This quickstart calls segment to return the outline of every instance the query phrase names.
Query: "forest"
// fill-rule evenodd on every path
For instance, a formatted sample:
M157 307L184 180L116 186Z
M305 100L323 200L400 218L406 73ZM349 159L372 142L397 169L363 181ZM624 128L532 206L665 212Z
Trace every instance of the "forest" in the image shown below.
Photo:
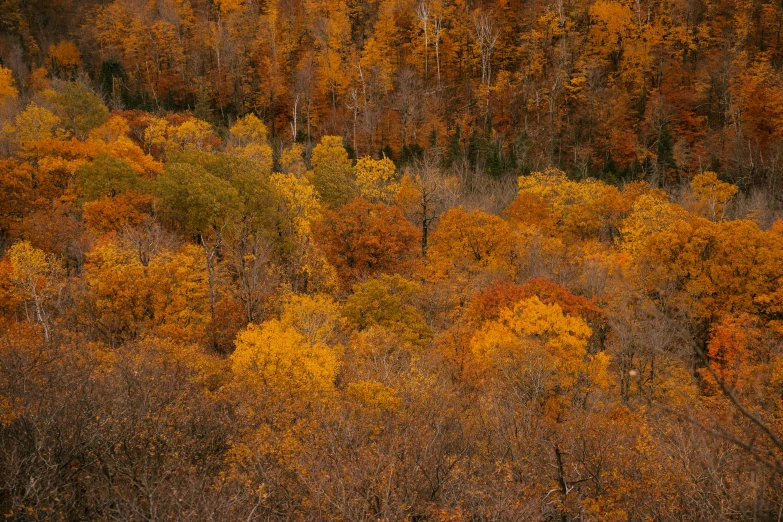
M509 521L783 521L783 185L783 2L756 0L0 0L0 515L10 521Z

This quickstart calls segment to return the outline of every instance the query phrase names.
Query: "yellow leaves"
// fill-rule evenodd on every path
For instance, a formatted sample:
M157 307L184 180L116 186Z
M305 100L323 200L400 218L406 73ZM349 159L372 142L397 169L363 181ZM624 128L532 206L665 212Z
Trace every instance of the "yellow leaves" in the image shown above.
M24 147L34 142L42 140L50 139L54 136L53 131L54 127L60 123L60 118L45 108L37 106L35 103L31 103L24 111L17 115L15 121L14 136L15 140L20 146Z
M153 148L161 148L166 145L170 126L166 120L162 118L152 118L144 133L144 139L147 149L147 153L151 152Z
M26 240L13 245L8 251L11 267L9 279L17 288L24 300L32 302L34 319L42 326L45 338L49 338L49 319L47 311L47 301L53 297L62 283L63 267L59 259L52 255L48 255L43 251L34 247Z
M251 143L261 143L266 142L267 136L267 130L265 125L258 117L251 113L238 120L230 129L231 136L237 141L237 145L241 147Z
M438 228L432 235L432 244L428 250L428 266L433 278L438 279L450 277L471 277L482 271L496 272L512 276L516 273L516 262L519 258L518 248L515 236L507 222L497 216L478 211L467 212L461 206L447 211L441 218Z
M283 213L293 222L295 232L302 236L309 236L312 223L320 219L321 207L315 187L304 177L300 178L293 174L271 174L270 179L273 189L280 198L284 206Z
M173 141L183 147L191 146L199 150L204 150L208 151L212 149L212 129L210 124L204 121L193 118L186 121L174 128L171 137Z
M357 330L370 330L374 327L381 327L395 334L401 339L414 345L421 345L432 336L431 330L412 303L414 296L421 290L418 284L395 274L391 276L385 275L377 279L371 279L354 287L354 293L346 301L343 311L349 325Z
M394 5L390 2L381 2L379 13L372 36L368 39L362 51L361 66L367 70L377 69L383 86L387 89L392 89L394 75L397 69L395 46L396 27L394 13Z
M339 305L330 297L324 294L302 295L292 295L286 298L280 320L281 324L292 328L301 334L310 344L325 343L331 341L340 323L341 313Z
M230 356L233 373L248 386L267 388L279 394L303 393L308 397L315 399L323 397L334 390L334 383L340 364L339 360L341 351L339 347L331 347L321 342L311 343L299 332L277 320L270 320L259 326L252 324L237 336L235 352Z
M231 13L242 9L244 4L244 0L217 0L216 4L222 14L226 15Z
M263 165L264 170L268 172L272 169L272 150L267 141L267 130L262 121L253 114L248 114L236 122L230 129L231 136L235 140L238 152L242 155L248 158L256 161Z
M311 174L311 180L323 201L331 206L338 206L346 203L354 196L354 189L352 176L353 172L351 163L340 136L324 136L319 143L313 148L312 159L313 170Z
M121 243L106 239L101 242L88 254L84 277L87 290L85 307L94 315L109 344L152 332L178 341L193 342L200 341L209 317L207 294L207 280L202 251L197 245L187 245L174 252L163 250L142 263L138 252Z
M375 203L382 202L387 204L392 202L399 191L399 183L394 182L396 175L396 168L393 162L389 159L385 157L379 160L375 160L369 157L364 157L359 159L354 167L354 172L360 196L369 201Z
M727 205L732 198L738 193L738 186L723 182L718 179L716 172L708 171L694 176L690 184L696 198L697 203L705 216L714 221L723 221Z
M96 141L100 140L105 143L110 143L122 137L126 137L130 130L128 123L124 118L116 115L113 115L108 118L104 124L90 131L89 136L90 139Z
M635 257L639 255L645 243L652 234L663 230L684 214L683 210L671 204L665 199L660 197L657 193L651 192L640 195L633 204L632 213L620 224L620 232L622 236L622 249Z
M29 241L23 241L13 245L9 250L7 254L11 262L11 271L10 278L11 282L20 286L33 292L37 292L42 283L42 279L57 275L61 270L59 262L56 258L49 256L43 251L37 248L33 247Z
M566 239L585 239L600 232L605 227L613 226L618 214L625 210L618 190L599 181L588 179L577 182L569 179L565 173L557 169L550 168L543 172L535 172L518 178L519 200L509 209L517 219L539 226L545 233L561 232Z
M154 160L151 156L148 155L129 138L121 136L117 139L105 146L105 150L114 157L128 162L136 173L141 174L151 174L149 173L161 174L164 169L162 163Z
M148 153L157 154L185 149L191 147L203 151L211 151L219 141L213 134L211 124L195 118L188 118L178 124L172 124L167 119L150 117L144 133L144 144Z
M48 77L48 73L46 69L41 67L31 72L27 82L28 87L32 93L37 93L46 90L50 88Z
M396 412L401 404L401 400L394 389L376 381L359 381L361 382L351 383L347 386L346 393L352 399L370 410Z
M0 65L0 109L4 108L12 102L16 100L18 96L18 89L16 88L14 79L11 70Z
M472 338L471 346L476 359L495 375L510 382L535 402L546 400L552 393L574 391L578 385L588 389L606 387L609 381L606 373L609 360L605 354L588 355L587 342L593 332L582 319L564 314L559 306L542 303L536 296L501 311L499 319L487 322Z
M304 148L301 144L295 143L283 151L280 159L283 174L292 174L299 178L303 177L307 170L303 157L304 153Z
M602 54L607 54L614 51L619 50L628 30L632 27L632 11L620 2L600 0L590 7L589 14L594 23L591 33L591 44Z

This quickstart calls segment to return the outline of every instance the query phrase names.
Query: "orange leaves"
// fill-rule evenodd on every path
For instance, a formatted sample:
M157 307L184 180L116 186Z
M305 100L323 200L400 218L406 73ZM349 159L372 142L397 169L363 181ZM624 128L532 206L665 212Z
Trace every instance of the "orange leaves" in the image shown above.
M82 64L81 54L75 44L70 41L62 41L56 45L50 46L48 56L53 72L63 77L66 77L76 71Z
M11 160L0 160L0 234L7 234L13 226L19 223L23 217L32 211L37 203L34 188L34 180L35 170L31 165Z
M481 272L486 272L512 276L516 273L519 256L517 241L508 223L497 216L478 211L468 212L460 206L449 210L442 215L437 229L432 235L432 244L428 250L428 267L430 275L436 280L451 278L458 280L472 277Z
M326 211L321 222L315 226L315 238L321 246L327 258L336 269L341 279L345 285L379 274L410 270L416 257L420 232L406 220L399 209L381 204L374 205L362 199L355 200L336 211Z
M470 310L471 316L480 321L496 319L503 309L513 306L516 302L533 297L537 297L543 302L551 305L558 304L565 313L575 317L579 317L588 322L595 322L601 320L603 313L593 302L583 297L574 295L562 286L543 278L534 278L521 285L513 284L507 280L500 279L479 293L471 299Z
M100 233L104 233L113 231L118 232L127 227L139 227L146 219L150 219L153 209L154 196L135 192L128 192L112 197L108 197L89 202L84 205L83 214L85 222L89 228Z
M18 91L11 70L0 65L0 111L6 110L12 102L16 100L18 96ZM0 116L4 115L0 112Z
M80 303L80 310L106 343L113 346L143 335L157 334L179 341L200 341L204 334L208 318L207 277L203 269L203 252L196 245L187 245L175 251L160 249L149 259L140 259L140 253L127 244L107 236L101 240L88 255L84 278L86 287Z
M752 362L761 342L761 332L757 329L757 320L748 314L729 315L712 327L706 353L709 363L717 378L730 388L740 387L745 383L741 382L751 378L752 367L748 363Z
M622 44L632 26L632 11L622 3L613 1L599 0L590 7L589 13L593 23L591 30L591 50L597 54L605 56L622 49Z

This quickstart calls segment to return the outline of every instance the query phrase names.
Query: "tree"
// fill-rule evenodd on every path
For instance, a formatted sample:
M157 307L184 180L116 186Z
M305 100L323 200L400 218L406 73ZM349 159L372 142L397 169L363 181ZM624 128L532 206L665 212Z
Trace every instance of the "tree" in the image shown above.
M70 131L79 139L85 139L90 131L102 125L108 118L109 112L101 99L85 85L80 82L67 82L60 92L53 92L47 96L54 105L63 123L64 128Z
M409 270L416 255L417 244L420 240L418 230L406 220L398 208L379 204L374 205L358 197L352 202L336 211L325 211L321 222L316 226L315 236L330 263L334 265L341 279L346 286L358 281L381 274Z
M306 400L318 400L326 397L334 391L335 380L340 364L340 347L331 347L321 342L311 343L292 327L286 326L278 320L269 320L259 326L252 324L237 336L236 349L231 356L231 365L234 375L241 380L244 386L260 388L276 396L293 394Z
M36 142L53 138L53 130L55 126L59 124L61 120L55 114L44 108L31 103L25 110L17 115L15 119L15 127L10 129L13 133L14 140L23 148L27 147Z
M723 221L729 201L738 193L738 186L719 181L715 172L708 171L694 176L690 183L697 200L697 204L701 206L703 211L708 218L714 221Z
M224 243L226 229L242 210L242 206L238 191L227 181L212 175L200 166L183 163L167 163L165 172L158 180L158 191L171 217L184 231L197 237L204 251L207 272L209 280L210 309L213 320L216 316L216 304L218 299L217 276L217 266L218 258Z
M134 229L140 227L150 220L154 212L154 205L155 197L151 194L144 194L136 192L126 192L113 197L105 197L85 203L83 209L83 217L86 225L91 229L101 234L109 232L121 232L127 229Z
M396 169L393 162L389 159L385 157L380 160L375 160L369 157L364 157L359 159L354 167L354 172L359 195L362 198L373 203L381 203L390 204L394 199L399 189L399 184L395 182L396 176Z
M8 252L8 256L11 262L11 273L9 279L21 293L26 302L30 300L33 308L31 312L26 311L29 319L39 323L43 331L45 340L49 340L52 326L52 315L49 306L53 299L57 299L64 274L62 264L57 258L34 247L26 240L13 245Z
M11 70L8 69L0 65L0 118L5 119L12 106L18 98L18 91Z
M339 207L352 199L355 192L352 167L347 153L342 144L342 138L335 136L324 136L318 145L313 148L312 159L313 170L310 179L324 203L331 207Z
M113 197L124 193L133 191L137 192L142 191L146 188L144 182L136 173L128 162L114 157L102 152L93 162L76 169L77 184L80 190L80 194L88 203L103 197Z
M396 274L382 276L354 286L353 293L346 301L343 312L350 326L359 331L367 330L375 326L381 327L395 334L405 341L419 346L432 336L432 332L413 303L416 296L421 290L419 285Z
M253 160L259 162L263 170L271 173L272 167L272 149L267 143L267 130L262 121L252 114L248 114L236 122L231 128L231 136L235 140L237 149L240 154Z
M499 217L479 211L468 212L460 206L449 210L441 216L438 227L432 235L432 243L428 250L428 266L435 280L452 278L459 279L469 279L484 271L513 276L516 272L519 255L517 241L508 223Z
M37 206L34 181L35 169L27 162L22 163L12 160L0 160L0 236L8 237L11 230L20 223L23 218Z
M70 78L82 64L81 54L75 44L70 41L62 41L56 45L49 46L48 56L52 72L56 76L66 78Z
M477 360L488 369L493 377L505 380L516 390L521 401L520 407L547 408L550 415L561 416L567 398L576 401L584 400L580 393L598 388L605 388L608 384L607 368L610 359L602 352L591 356L587 351L587 342L592 332L584 321L563 313L558 304L548 305L543 303L535 296L503 310L497 320L487 322L470 342Z

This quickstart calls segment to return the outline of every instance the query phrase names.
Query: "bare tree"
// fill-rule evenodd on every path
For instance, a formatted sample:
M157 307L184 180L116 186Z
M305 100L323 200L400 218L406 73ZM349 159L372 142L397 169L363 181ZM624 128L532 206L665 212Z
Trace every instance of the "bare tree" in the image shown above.
M417 16L422 26L425 40L424 58L425 62L424 78L426 83L428 76L428 65L429 31L429 22L431 13L430 8L426 3L423 2L418 4L416 11Z
M491 57L499 37L499 30L494 21L487 13L481 13L474 17L474 27L476 39L478 44L481 57L482 75L482 82L489 86L491 83Z

